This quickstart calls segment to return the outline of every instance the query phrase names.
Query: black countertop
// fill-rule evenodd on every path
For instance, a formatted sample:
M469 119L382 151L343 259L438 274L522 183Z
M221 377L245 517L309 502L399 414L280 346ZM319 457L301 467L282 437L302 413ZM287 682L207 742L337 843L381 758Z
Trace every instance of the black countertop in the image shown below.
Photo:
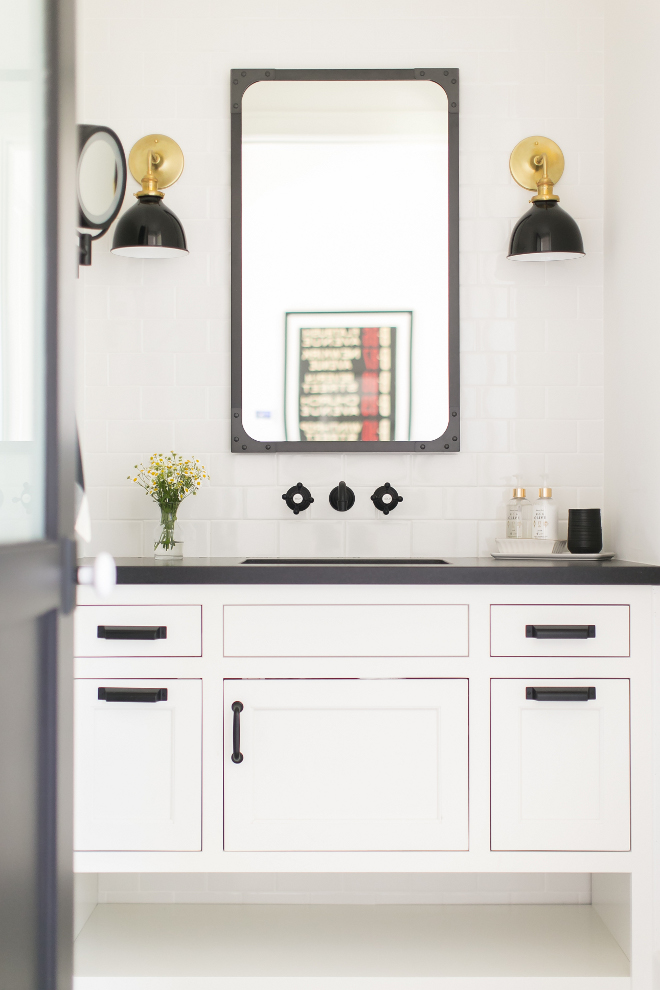
M244 564L245 557L185 558L179 561L157 561L146 558L116 558L119 585L154 584L238 584L242 585L283 584L293 585L314 584L354 585L359 584L404 585L660 585L660 566L644 564L621 560L593 561L574 559L565 561L497 560L490 558L446 558L447 564L411 564L403 560L394 564L354 563L286 564ZM90 558L79 563L93 563Z

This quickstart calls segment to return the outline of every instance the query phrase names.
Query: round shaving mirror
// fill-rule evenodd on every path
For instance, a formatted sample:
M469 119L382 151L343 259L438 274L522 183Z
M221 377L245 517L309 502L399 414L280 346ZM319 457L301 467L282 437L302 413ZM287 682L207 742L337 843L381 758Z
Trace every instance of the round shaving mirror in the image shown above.
M77 171L77 193L79 208L79 228L100 231L94 235L87 233L80 233L80 265L91 265L91 242L103 236L115 219L122 205L126 187L126 161L122 144L115 132L105 126L89 125L79 125L79 155Z

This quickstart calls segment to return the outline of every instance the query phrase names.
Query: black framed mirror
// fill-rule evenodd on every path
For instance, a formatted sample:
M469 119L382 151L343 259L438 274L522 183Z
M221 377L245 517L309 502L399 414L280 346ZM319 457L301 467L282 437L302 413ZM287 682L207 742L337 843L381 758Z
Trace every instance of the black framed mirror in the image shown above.
M79 211L78 225L82 230L79 234L80 247L79 264L87 266L91 264L91 243L105 234L118 215L124 199L126 187L126 159L121 141L113 130L104 126L83 124L78 126L79 154L77 169L77 195ZM96 230L96 234L87 233Z
M231 70L232 164L232 421L232 452L324 451L459 451L458 69L433 68L389 70Z

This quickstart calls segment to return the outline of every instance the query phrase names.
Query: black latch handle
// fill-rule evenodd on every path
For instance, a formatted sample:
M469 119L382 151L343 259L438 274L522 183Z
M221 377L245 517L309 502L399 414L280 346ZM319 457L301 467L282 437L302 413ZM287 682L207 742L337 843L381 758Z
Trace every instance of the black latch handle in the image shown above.
M555 640L558 639L570 639L577 640L596 638L596 625L526 625L526 638L547 639Z
M235 701L231 706L233 713L233 750L231 758L233 763L238 764L242 762L244 758L240 750L240 714L244 707L241 702Z
M117 687L98 687L98 700L109 702L123 702L152 703L168 700L168 688L162 688Z
M585 702L596 699L596 690L595 686L547 686L543 687L526 687L526 699L538 701Z
M97 638L109 640L152 640L167 639L167 626L122 626L100 625L97 628Z

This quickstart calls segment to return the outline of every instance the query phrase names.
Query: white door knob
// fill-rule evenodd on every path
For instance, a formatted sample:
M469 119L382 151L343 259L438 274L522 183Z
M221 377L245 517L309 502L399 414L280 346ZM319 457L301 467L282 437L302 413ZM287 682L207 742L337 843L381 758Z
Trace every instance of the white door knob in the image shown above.
M77 567L77 584L82 585L92 586L100 598L109 598L117 582L117 571L114 559L108 552L100 552L95 559L93 565Z

